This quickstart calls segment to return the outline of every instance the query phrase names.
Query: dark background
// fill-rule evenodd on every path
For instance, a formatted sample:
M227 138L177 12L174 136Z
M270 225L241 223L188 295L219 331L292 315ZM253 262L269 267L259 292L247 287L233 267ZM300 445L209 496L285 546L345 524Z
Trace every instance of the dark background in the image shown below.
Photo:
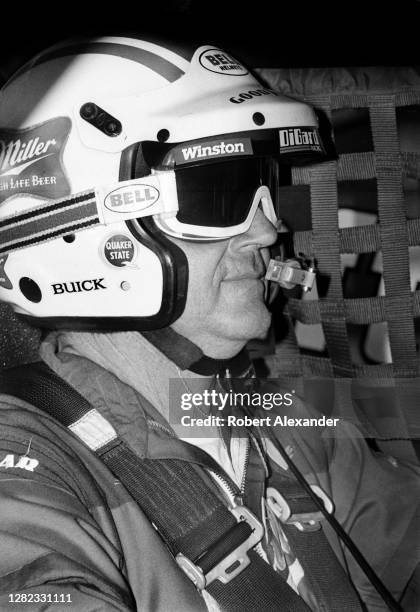
M193 43L225 46L251 67L314 67L318 66L417 65L420 45L420 0L406 0L389 2L372 0L324 1L315 2L294 0L287 2L280 0L255 0L251 4L237 0L157 0L130 2L101 2L90 0L49 4L38 2L29 5L9 0L2 8L2 25L0 31L0 67L8 72L38 51L64 38L89 34L104 35L137 32Z

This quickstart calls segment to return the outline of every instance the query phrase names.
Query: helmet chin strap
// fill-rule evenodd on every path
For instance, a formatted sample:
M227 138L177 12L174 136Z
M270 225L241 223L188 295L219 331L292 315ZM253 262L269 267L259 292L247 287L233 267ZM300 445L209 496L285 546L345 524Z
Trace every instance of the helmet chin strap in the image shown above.
M182 336L169 327L157 330L139 332L147 340L178 366L182 370L188 370L201 375L207 376L219 374L223 377L244 377L251 373L252 365L246 349L242 349L237 355L229 359L214 359L205 355L199 347L186 338Z

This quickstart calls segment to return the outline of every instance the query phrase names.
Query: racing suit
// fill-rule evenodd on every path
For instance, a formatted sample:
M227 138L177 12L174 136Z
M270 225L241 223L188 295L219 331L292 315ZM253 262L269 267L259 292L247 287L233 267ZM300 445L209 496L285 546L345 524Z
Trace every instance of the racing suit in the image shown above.
M68 598L63 610L135 610L156 611L218 609L210 597L203 599L172 558L159 536L132 497L101 461L60 423L31 405L10 396L0 396L0 550L0 610L16 609L9 594L32 594L31 610L45 610L45 595L62 594ZM51 368L76 389L111 423L134 452L148 458L181 458L202 469L208 467L196 447L201 445L237 482L242 480L246 469L240 437L231 432L230 446L222 436L212 432L207 439L184 441L170 435L168 408L168 379L194 375L183 371L137 333L100 334L54 333L44 342L41 355ZM419 551L414 541L419 531L419 469L371 452L352 424L341 422L334 438L307 430L276 429L276 434L310 483L319 485L335 503L335 515L395 596L400 597L414 573L419 559ZM384 605L361 572L344 553L334 532L326 525L324 529L331 547L342 564L348 567L354 583L370 611L385 610ZM248 463L249 479L255 483L248 502L257 510L264 491L265 467L254 460ZM267 460L281 470L288 470L272 443L262 438ZM299 588L299 578L290 574L290 583L311 606L310 579L305 592ZM310 416L307 406L296 400L293 407L295 415Z

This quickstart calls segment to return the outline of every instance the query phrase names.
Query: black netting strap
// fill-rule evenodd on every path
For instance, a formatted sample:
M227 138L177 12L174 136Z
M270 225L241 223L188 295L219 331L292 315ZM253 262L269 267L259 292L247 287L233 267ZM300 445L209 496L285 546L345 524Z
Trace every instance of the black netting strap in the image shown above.
M379 224L371 224L359 226L338 229L340 242L339 253L371 253L381 250L381 240ZM295 253L303 252L307 257L314 256L313 238L312 232L308 230L295 232L293 236ZM420 243L420 219L415 218L406 220L407 230L407 238L408 246L418 246Z
M375 150L378 196L379 227L382 247L383 275L386 295L385 308L387 315L389 337L394 368L402 376L416 376L418 372L418 363L413 316L412 297L410 291L410 279L408 249L408 236L402 182L402 173L394 98L390 96L378 96L370 108L370 118ZM398 322L393 315L393 304L390 300L398 296L404 298L405 302L398 312Z
M409 246L420 246L420 219L410 219L407 221L408 241Z
M375 178L376 174L375 163L375 158L373 152L362 152L358 153L349 153L340 155L340 157L337 163L337 181L346 181L365 180Z
M340 155L337 164L337 181L356 180L367 180L376 176L375 159L373 152L363 152L361 153L349 153ZM298 185L306 185L311 183L311 168L307 166L296 167L292 169L293 184Z
M340 253L367 253L376 252L381 249L379 226L376 224L344 228L340 229Z
M378 296L369 298L353 298L344 300L344 307L346 319L349 323L361 325L374 323L392 320L399 321L399 309L404 306L405 297L397 296L394 298L386 300L385 296ZM321 322L321 313L320 302L316 300L304 302L295 298L290 298L288 303L287 310L290 316L305 324L317 324ZM326 321L329 318L333 318L335 310L339 307L340 302L325 301L322 316ZM413 312L414 316L420 316L420 291L418 290L412 295L413 303ZM385 304L388 303L388 312Z
M325 275L329 280L327 298L338 301L343 299L343 293L341 279L339 233L338 229L337 206L336 162L329 162L322 165L312 167L310 188L311 192L313 238L313 244L317 270L320 275ZM332 361L333 370L336 376L341 376L351 368L351 360L348 336L345 318L344 307L336 311L334 320L322 321L323 328L328 352ZM322 316L323 305L321 300L320 307Z
M420 179L420 153L416 152L407 152L403 151L401 154L401 159L402 167L404 175L410 178L416 179Z

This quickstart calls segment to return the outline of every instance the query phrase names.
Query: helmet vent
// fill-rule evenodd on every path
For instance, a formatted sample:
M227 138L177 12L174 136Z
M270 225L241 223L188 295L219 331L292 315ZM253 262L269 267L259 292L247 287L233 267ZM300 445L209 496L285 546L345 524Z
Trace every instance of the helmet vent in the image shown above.
M260 126L264 124L265 122L265 118L263 114L259 112L255 112L253 115L253 120L256 125Z
M170 132L166 129L161 129L157 134L157 140L162 143L166 142L169 138L170 136Z
M94 103L92 102L87 102L80 107L80 117L108 136L113 137L119 136L122 131L122 125L120 121L108 113L103 109Z
M71 243L75 241L76 237L75 234L71 233L73 234L68 234L64 236L63 235L63 240L67 243Z
M19 282L19 287L21 291L25 298L32 302L37 303L41 301L42 297L42 293L37 283L28 277L22 277Z

